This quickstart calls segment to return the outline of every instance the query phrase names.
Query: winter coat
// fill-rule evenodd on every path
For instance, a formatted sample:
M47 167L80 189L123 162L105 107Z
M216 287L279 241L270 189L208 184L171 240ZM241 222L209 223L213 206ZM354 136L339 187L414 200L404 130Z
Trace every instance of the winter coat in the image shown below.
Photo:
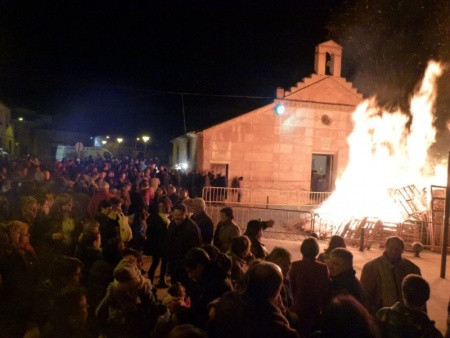
M365 297L364 290L361 283L356 276L356 271L353 269L349 269L336 276L332 276L330 286L329 292L326 303L329 304L334 297L344 294L353 296L357 300L362 304L365 305Z
M289 274L289 278L293 295L294 304L293 309L299 318L300 331L307 336L313 332L313 328L318 324L323 310L330 283L329 272L327 265L318 261L313 258L303 258L302 260L293 262Z
M428 338L443 338L442 334L436 329L434 321L431 321L425 312L424 312L409 308L399 302L398 302L391 307L386 307L379 310L376 315L380 322L383 335L386 338L401 338L405 337Z
M213 245L217 247L222 252L226 253L230 249L231 243L231 238L237 237L241 235L241 231L238 225L231 220L228 220L225 222L220 221L217 225L213 240Z
M236 292L228 292L221 297L215 308L215 314L208 331L211 337L222 338L247 338L251 337L266 338L295 338L300 336L294 329L290 328L287 319L284 317L279 308L272 303L262 300L255 305L247 299L245 295L240 294Z
M403 303L401 285L404 278L409 274L416 274L421 275L420 268L413 263L409 259L402 258L399 264L395 265L391 264L384 254L383 255L365 264L363 267L360 279L364 289L369 311L375 314L380 308L394 305L397 302Z
M214 225L212 220L210 216L203 210L200 213L192 215L191 218L199 227L200 228L203 241L204 244L211 244L213 237L214 229Z

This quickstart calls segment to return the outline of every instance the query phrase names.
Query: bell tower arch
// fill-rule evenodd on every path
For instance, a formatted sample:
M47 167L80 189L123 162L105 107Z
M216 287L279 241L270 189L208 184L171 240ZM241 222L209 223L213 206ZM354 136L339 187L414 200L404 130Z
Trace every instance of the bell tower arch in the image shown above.
M330 75L338 77L342 76L341 75L342 49L342 47L330 39L329 41L320 44L315 47L315 58L314 69L317 75Z

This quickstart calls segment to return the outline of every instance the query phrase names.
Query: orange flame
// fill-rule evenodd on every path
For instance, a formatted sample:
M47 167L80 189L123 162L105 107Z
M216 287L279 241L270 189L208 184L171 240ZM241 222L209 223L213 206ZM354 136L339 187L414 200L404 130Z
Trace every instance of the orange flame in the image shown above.
M431 164L427 163L427 153L429 148L435 141L436 130L433 125L435 119L436 83L443 70L439 63L430 61L419 89L410 99L410 114L404 112L399 109L395 111L388 111L384 108L379 106L375 98L367 99L359 105L353 114L354 128L347 140L349 145L349 162L343 173L336 181L336 188L332 195L315 211L320 215L326 215L336 222L354 218L372 217L391 222L399 222L405 219L404 209L394 201L394 190L413 184L420 190L430 184L430 180L436 180L428 173L443 172Z

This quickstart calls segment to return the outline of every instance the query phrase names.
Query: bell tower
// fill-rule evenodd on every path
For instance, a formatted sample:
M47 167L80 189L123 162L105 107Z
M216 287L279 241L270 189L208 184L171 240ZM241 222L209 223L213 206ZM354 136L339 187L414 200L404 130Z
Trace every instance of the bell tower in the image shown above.
M320 44L315 47L315 59L314 68L315 72L319 75L330 75L338 77L342 76L341 75L342 49L342 47L330 39L329 41Z

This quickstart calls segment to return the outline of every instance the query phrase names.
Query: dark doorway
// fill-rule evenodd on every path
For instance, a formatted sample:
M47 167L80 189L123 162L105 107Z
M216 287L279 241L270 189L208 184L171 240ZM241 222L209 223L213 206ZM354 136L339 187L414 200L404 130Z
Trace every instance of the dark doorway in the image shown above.
M331 184L333 159L333 155L313 154L312 157L311 187L310 186L311 191L320 192L327 192L332 190Z

